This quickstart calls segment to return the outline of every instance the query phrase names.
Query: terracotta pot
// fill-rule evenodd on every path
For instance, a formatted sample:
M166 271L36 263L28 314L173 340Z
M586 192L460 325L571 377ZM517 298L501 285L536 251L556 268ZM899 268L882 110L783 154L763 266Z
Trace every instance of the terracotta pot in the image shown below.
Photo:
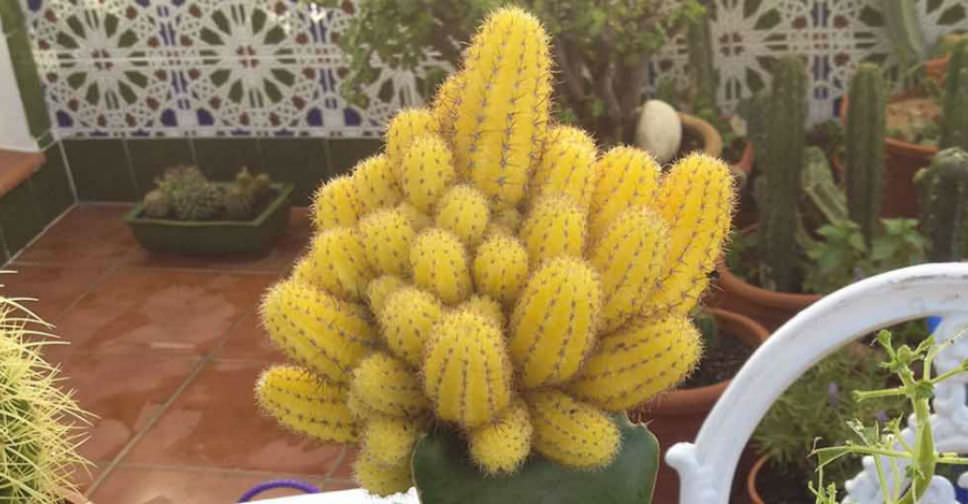
M730 379L716 384L698 388L674 390L664 394L632 414L643 419L658 439L661 447L665 449L678 442L693 441L706 417L729 385ZM737 339L751 347L757 347L769 337L769 332L762 326L746 316L719 309L707 309L708 313L714 316L717 324L724 334ZM678 475L673 469L662 462L660 466L653 503L673 503L678 501ZM744 455L738 467L738 473L744 473L752 464L752 457Z
M923 66L927 77L937 81L939 85L943 87L945 83L945 77L947 70L950 55L946 55L943 57L931 59L924 61Z
M758 491L757 485L756 484L757 478L769 459L765 457L761 457L756 460L747 476L746 483L747 494L752 504L765 504Z
M913 179L916 172L929 164L931 160L938 151L937 147L915 144L892 138L885 138L886 153L885 162L885 178L884 199L882 207L882 216L888 218L902 217L909 218L915 218L919 216L919 208L917 192ZM849 98L845 95L841 104L840 114L842 123L846 125ZM904 94L893 96L889 102L895 102L910 97Z
M731 272L725 264L721 264L717 269L719 290L713 296L713 306L745 315L753 319L768 329L772 332L805 308L819 300L823 296L811 294L799 294L779 292L766 289L753 285Z
M684 132L688 131L693 135L701 139L703 147L703 152L708 155L717 158L721 156L723 147L723 141L721 136L714 126L706 121L698 117L680 112L679 115Z

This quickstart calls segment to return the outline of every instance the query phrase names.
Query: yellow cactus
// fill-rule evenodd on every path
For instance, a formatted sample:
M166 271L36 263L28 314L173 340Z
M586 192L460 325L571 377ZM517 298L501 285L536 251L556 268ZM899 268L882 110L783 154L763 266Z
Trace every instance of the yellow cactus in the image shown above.
M510 403L512 390L512 368L507 356L503 337L499 329L482 317L469 311L458 311L445 316L435 330L426 348L423 368L425 393L433 402L436 415L443 420L456 422L465 427L476 427L492 421Z
M561 256L581 257L585 246L586 226L586 213L570 197L555 193L545 195L539 199L522 225L520 236L528 251L531 265L533 268L546 260Z
M398 112L387 126L386 141L386 151L391 170L398 182L402 179L402 167L405 156L415 141L419 138L437 133L438 126L432 113L425 109L408 109Z
M369 265L379 273L402 275L408 272L410 264L409 257L409 252L416 235L411 222L404 213L397 209L384 209L375 212L362 219L359 226L362 242L365 252L365 257Z
M435 294L445 303L450 304L460 303L468 297L472 288L466 252L459 238L449 231L434 228L425 231L418 236L410 252L410 258L414 283L419 287Z
M496 210L492 215L485 236L489 236L493 234L503 234L514 237L518 235L523 218L520 212L515 208L502 208Z
M581 260L572 258L558 258L549 261L530 278L511 316L509 350L524 386L530 388L563 383L576 374L585 358L594 346L601 300L601 288L597 275L590 265Z
M388 298L379 318L385 342L388 348L394 355L416 368L420 365L424 347L435 325L443 315L443 308L439 300L431 294L413 287L405 287L396 291Z
M397 211L399 212L407 218L415 232L419 232L433 225L434 221L430 216L422 212L407 201L402 201L397 207Z
M468 436L469 452L474 462L488 474L514 473L523 464L531 450L533 428L527 406L522 400L515 400L493 423L471 430Z
M621 411L630 409L647 401L681 381L693 368L698 360L701 350L701 337L697 329L683 316L673 315L666 318L641 321L632 327L604 338L596 351L589 357L580 374L567 389L578 398L611 411Z
M378 209L394 206L402 199L402 195L390 167L390 163L386 155L377 155L369 158L360 163L354 170L352 177L356 198L359 203L360 215L362 216Z
M263 372L257 383L256 390L256 397L262 408L282 424L298 432L322 441L341 442L353 442L357 440L357 428L353 417L346 404L348 389L346 385L336 384L319 378L306 369L293 366L275 366Z
M533 161L539 159L548 121L551 89L551 65L547 36L538 19L518 8L506 8L497 11L488 18L468 49L463 74L463 88L457 109L454 142L458 172L468 174L473 183L501 207L514 206L523 199Z
M321 231L338 226L352 226L358 221L361 211L361 204L356 194L356 189L352 178L344 175L331 180L319 188L314 197L312 208L313 221L317 229Z
M428 402L423 394L419 380L404 362L384 353L377 352L363 359L354 370L351 383L351 393L365 408L384 415L398 417L413 417L428 409Z
M532 445L536 450L551 460L570 467L583 468L593 468L605 466L614 458L620 446L621 434L607 414L592 406L576 400L562 392L550 389L531 392L526 398L529 406L534 429Z
M595 167L596 151L594 143L582 131L571 127L564 126L553 129L549 134L549 140L541 160L531 180L535 198L550 193L560 193L568 196L583 208L588 208L591 202L598 174Z
M307 255L297 265L294 271L295 278L328 292L339 298L355 302L363 299L367 285L375 274L366 260L364 245L358 232L351 228L337 227L325 231L316 236Z
M379 319L390 295L410 284L400 277L393 275L383 275L371 281L367 287L366 296L371 312Z
M437 201L447 189L455 180L456 176L451 152L445 141L437 136L425 136L415 140L404 157L402 162L399 182L406 199L418 210L425 213L431 213Z
M479 246L473 264L473 272L475 284L479 290L499 302L508 303L516 299L519 293L528 277L529 261L527 251L519 241L512 237L501 234L491 236Z
M490 215L488 202L484 194L471 186L459 185L451 188L444 194L438 203L436 212L436 223L437 227L451 231L456 235L467 245L472 247L477 245L481 240L487 228Z
M619 214L590 252L590 263L600 272L604 299L601 314L601 331L607 333L618 328L631 318L640 313L645 302L666 266L668 254L668 229L663 219L652 211L637 207L630 208Z
M462 73L451 74L441 85L433 102L432 113L435 120L439 126L440 134L448 143L453 143L455 135L455 126L457 111L460 103L464 85L464 78ZM465 179L467 174L458 172L460 178Z
M692 154L676 163L664 178L658 197L658 210L669 226L669 260L667 268L659 282L660 287L649 300L646 315L674 313L684 315L692 310L708 283L708 275L714 268L729 232L734 204L733 180L728 168L724 162L702 154Z
M628 147L616 147L607 152L596 165L598 181L593 193L590 215L590 233L592 241L596 241L616 216L627 208L634 206L649 206L653 204L657 192L661 168L649 154L639 149Z
M500 330L503 330L506 322L503 310L501 304L488 296L474 295L467 301L459 306L457 310L467 310L480 316Z
M409 458L419 433L419 425L415 421L403 418L379 416L371 419L366 422L360 435L363 448L377 463L386 466L394 466L409 465Z
M446 423L459 430L477 467L489 475L514 473L533 451L572 468L598 468L613 460L621 439L609 413L638 406L685 377L699 357L700 340L687 315L701 294L727 234L733 200L730 174L723 163L700 155L687 156L662 177L659 165L643 150L619 146L600 156L594 140L577 128L548 124L552 73L548 38L537 19L517 8L501 8L491 14L466 51L466 64L440 87L429 109L403 110L388 124L385 153L361 161L350 177L338 177L318 190L312 207L317 236L290 278L269 291L261 312L271 338L301 367L271 369L260 382L256 395L265 408L294 429L325 439L355 441L364 446L354 466L358 483L381 496L405 490L412 484L409 463L416 441L430 426Z
M272 341L292 359L305 365L323 377L335 383L348 383L351 370L377 341L376 331L371 325L365 308L359 305L339 300L302 282L291 279L279 283L268 292L262 304L262 321Z
M394 466L389 466L382 464L368 451L364 450L358 456L353 465L354 475L357 482L370 493L379 496L384 497L408 491L413 485L410 466L408 463Z

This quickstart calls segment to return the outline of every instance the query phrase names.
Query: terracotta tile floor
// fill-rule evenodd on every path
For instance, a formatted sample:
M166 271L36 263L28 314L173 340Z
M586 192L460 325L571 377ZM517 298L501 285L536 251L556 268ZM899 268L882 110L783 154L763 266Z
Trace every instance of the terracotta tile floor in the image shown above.
M284 274L309 241L310 223L305 209L295 209L289 230L270 254L262 258L199 259L152 255L139 248L121 219L129 207L116 205L87 205L74 208L6 268L18 273L0 276L5 296L38 298L29 306L57 326L55 332L67 344L48 347L45 351L49 361L60 364L67 379L63 386L74 390L81 405L97 415L82 453L96 464L93 469L76 473L75 480L95 504L233 503L251 486L271 479L298 478L330 490L352 487L350 466L355 452L340 446L309 441L284 431L255 408L251 394L257 374L269 363L282 361L281 354L270 345L258 321L257 308L262 292ZM261 495L261 499L286 495L285 490Z

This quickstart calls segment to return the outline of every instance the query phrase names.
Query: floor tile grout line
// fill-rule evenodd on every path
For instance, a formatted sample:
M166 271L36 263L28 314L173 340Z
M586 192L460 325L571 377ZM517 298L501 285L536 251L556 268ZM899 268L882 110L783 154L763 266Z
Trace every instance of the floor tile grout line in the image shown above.
M339 455L329 471L328 470L324 477L324 481L331 479L332 475L336 472L347 458L347 445L343 444Z
M139 430L114 458L101 474L98 476L85 493L85 497L91 497L114 470L143 438L156 424L188 387L199 376L209 363L213 361L210 356L206 356L196 365L192 372L172 394L155 415L154 414L143 428Z
M50 222L36 235L18 251L10 257L5 264L7 266L11 265L26 251L38 241L57 224L69 213L77 206L77 203L73 203Z
M203 473L226 474L246 476L286 477L325 480L325 476L318 474L305 473L286 471L276 471L243 469L229 468L214 466L207 466L176 464L155 464L133 463L123 463L123 467L127 469L132 469L145 470L149 469L181 471ZM330 478L336 480L340 478Z

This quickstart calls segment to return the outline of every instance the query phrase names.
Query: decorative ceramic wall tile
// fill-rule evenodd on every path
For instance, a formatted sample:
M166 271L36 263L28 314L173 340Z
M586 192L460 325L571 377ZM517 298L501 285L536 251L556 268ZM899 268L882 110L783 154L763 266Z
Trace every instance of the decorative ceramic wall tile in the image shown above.
M45 87L49 111L60 136L117 137L162 136L294 136L365 137L378 135L389 116L401 106L419 103L412 74L388 70L366 91L373 98L366 109L350 105L338 94L340 76L345 69L345 58L335 43L359 0L345 0L343 9L325 11L296 0L21 0L33 34L34 52ZM851 69L866 58L890 61L889 48L876 7L881 0L718 0L713 31L721 70L720 99L728 108L756 87L768 83L767 61L790 51L808 56L814 79L811 114L814 120L830 117L835 100L843 93ZM921 0L919 6L929 40L954 27L968 28L963 0ZM682 79L685 60L684 40L679 40L665 48L653 67L656 75L675 75Z

